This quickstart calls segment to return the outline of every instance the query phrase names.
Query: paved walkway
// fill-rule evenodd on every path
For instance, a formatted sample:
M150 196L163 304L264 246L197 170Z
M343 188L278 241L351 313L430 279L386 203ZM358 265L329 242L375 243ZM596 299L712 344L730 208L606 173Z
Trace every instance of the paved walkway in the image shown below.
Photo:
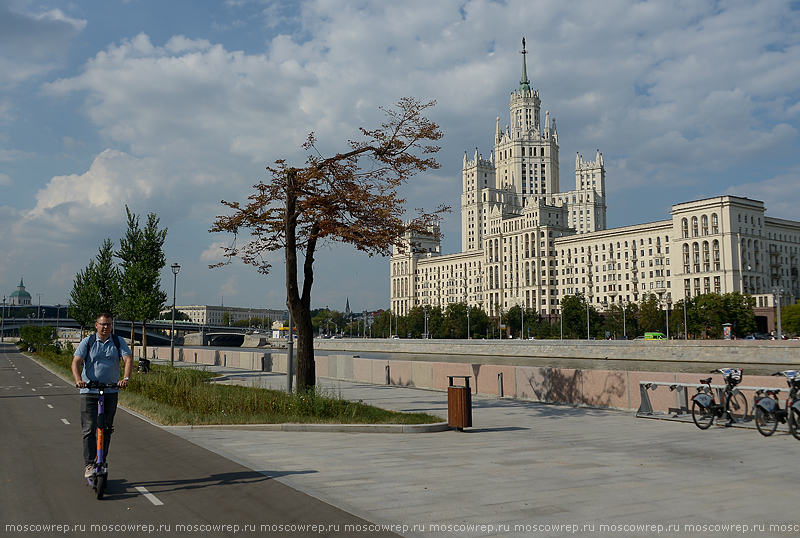
M231 427L200 428L166 427L173 433L376 524L395 525L398 532L407 537L548 536L672 536L678 532L720 536L797 536L800 531L798 476L797 464L800 444L782 428L768 439L752 429L715 427L705 432L688 423L633 418L633 413L473 397L473 428L432 433L385 433L252 431ZM407 388L364 385L320 379L318 384L339 393L345 398L400 411L422 411L446 417L447 393ZM211 367L227 375L230 382L253 383L285 390L286 376Z

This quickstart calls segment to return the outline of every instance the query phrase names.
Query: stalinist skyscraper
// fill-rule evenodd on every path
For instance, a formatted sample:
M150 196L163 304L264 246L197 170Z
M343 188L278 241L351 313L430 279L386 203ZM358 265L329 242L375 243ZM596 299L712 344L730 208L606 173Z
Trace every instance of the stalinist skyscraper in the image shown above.
M509 105L509 123L501 128L500 117L496 120L493 149L487 159L476 149L471 159L465 151L462 166L461 226L462 253L442 256L439 244L423 237L408 237L409 250L392 257L392 309L401 314L414 306L466 301L471 304L480 304L492 315L494 306L504 304L499 290L513 282L515 295L522 292L527 304L535 304L539 295L549 293L557 281L531 269L533 259L527 261L527 279L521 275L519 268L507 266L508 255L501 255L500 241L509 228L529 230L523 237L529 257L535 256L537 262L552 263L550 249L537 248L541 234L549 238L601 230L606 228L605 173L602 157L598 150L595 160L588 162L576 154L575 190L560 192L559 137L555 121L547 110L542 114L539 90L532 89L527 72L527 50L522 39L522 75L518 87L511 94ZM505 245L504 252L515 246Z

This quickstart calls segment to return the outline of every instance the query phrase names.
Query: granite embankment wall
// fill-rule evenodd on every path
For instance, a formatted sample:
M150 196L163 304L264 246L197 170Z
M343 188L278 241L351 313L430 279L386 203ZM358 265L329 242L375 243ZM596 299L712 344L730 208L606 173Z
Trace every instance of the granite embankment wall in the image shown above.
M641 362L695 364L744 367L745 371L743 386L786 388L783 381L774 377L747 375L747 364L774 371L790 368L800 369L800 342L733 343L729 342L591 342L585 343L499 342L454 344L442 341L385 343L334 340L315 343L315 347L332 354L315 357L316 374L320 377L363 383L405 386L446 392L450 376L469 376L472 392L477 394L542 402L630 409L637 409L640 404L640 381L654 381L674 383L696 383L708 374L650 371L641 368ZM279 349L260 351L231 349L176 348L176 361L279 373L286 373L286 351ZM587 359L637 362L637 369L572 368L525 365L537 359ZM667 411L681 407L680 394L663 387L649 393L653 410ZM448 355L460 360L416 360L363 358L356 355L363 352L419 355ZM169 360L170 348L151 348L154 357ZM753 401L752 391L745 391L749 401ZM721 376L715 376L714 383L722 383ZM343 353L335 353L340 345Z

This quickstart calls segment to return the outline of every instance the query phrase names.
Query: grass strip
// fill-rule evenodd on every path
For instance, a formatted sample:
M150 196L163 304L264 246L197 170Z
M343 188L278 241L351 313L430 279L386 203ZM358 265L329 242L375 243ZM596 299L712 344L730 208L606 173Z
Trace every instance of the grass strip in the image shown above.
M361 401L355 402L342 399L340 395L315 390L300 394L262 388L219 384L212 381L217 375L204 369L178 368L152 364L150 373L133 375L127 388L120 393L120 404L164 425L263 424L298 423L354 424L428 424L441 422L442 418L423 413L405 413L387 410L365 404ZM37 355L39 359L48 362L70 379L72 357L67 353L59 353L49 348Z

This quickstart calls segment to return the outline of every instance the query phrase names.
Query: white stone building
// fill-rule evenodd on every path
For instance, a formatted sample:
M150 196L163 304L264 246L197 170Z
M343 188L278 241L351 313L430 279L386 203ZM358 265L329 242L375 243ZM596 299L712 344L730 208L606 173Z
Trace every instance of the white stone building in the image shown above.
M575 190L559 191L558 135L555 123L546 111L544 124L540 124L540 98L527 79L523 42L523 74L519 88L510 95L510 124L502 131L498 118L493 150L486 160L476 150L472 160L465 154L462 167L462 252L443 256L439 242L427 236L406 236L404 250L396 249L390 263L391 310L403 316L414 306L438 306L444 308L450 303L464 302L495 315L516 305L535 309L543 315L558 315L561 296L581 293L600 308L614 302L637 301L651 292L661 299L674 301L708 292L727 293L738 291L756 296L757 309L774 307L774 290L782 287L784 304L794 303L800 295L798 272L799 222L767 217L763 202L732 196L722 196L674 205L668 220L606 230L605 170L599 149L594 161L586 161L578 154L575 159Z
M288 319L288 311L280 310L262 309L238 307L211 306L207 305L191 305L189 306L176 306L176 310L188 316L191 322L206 325L222 325L223 321L223 315L227 312L229 315L229 320L231 324L239 321L246 320L250 318L269 318L274 321ZM171 307L161 311L167 313L171 312Z

